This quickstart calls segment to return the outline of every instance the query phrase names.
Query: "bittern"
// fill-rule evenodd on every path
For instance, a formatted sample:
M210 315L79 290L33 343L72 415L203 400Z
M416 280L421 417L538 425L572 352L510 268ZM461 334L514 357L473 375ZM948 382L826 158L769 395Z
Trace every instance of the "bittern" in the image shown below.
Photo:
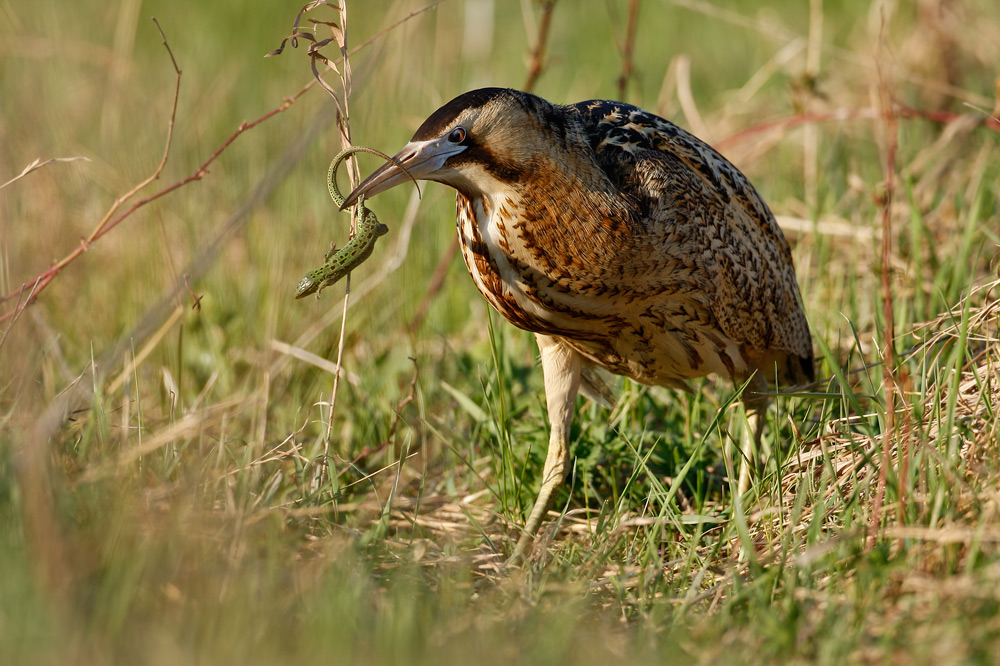
M457 190L457 232L466 265L482 296L513 325L534 333L540 352L550 429L549 444L539 491L514 551L515 560L524 556L570 467L569 436L577 392L606 403L607 389L596 369L602 368L647 385L684 386L684 381L714 373L766 390L769 381L795 385L813 379L811 338L803 312L790 249L768 206L745 176L712 147L672 123L636 107L616 101L595 100L562 106L514 89L484 88L459 95L429 116L395 158L368 176L346 199L344 207L414 178L441 182ZM759 411L750 407L751 423L759 422Z

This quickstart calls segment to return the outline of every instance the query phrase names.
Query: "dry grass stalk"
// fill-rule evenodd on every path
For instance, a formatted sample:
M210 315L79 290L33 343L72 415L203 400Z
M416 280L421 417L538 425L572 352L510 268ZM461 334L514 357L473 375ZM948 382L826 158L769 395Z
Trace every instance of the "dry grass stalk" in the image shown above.
M47 160L35 159L23 169L21 173L0 185L0 190L5 188L20 180L35 171L49 165L62 162L85 161L91 161L86 157L70 157L66 158L51 158Z

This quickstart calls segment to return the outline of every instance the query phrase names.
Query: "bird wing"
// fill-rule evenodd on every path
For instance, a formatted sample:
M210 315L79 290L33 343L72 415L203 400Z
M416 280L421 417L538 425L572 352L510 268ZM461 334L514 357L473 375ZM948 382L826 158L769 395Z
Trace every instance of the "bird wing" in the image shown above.
M712 147L670 122L631 105L595 99L566 107L568 114L578 114L596 161L635 214L631 223L637 229L635 266L641 266L643 281L655 287L655 283L676 284L678 267L690 272L691 293L709 307L725 335L741 345L761 351L778 350L812 361L811 339L801 305L790 249L769 208L745 176Z

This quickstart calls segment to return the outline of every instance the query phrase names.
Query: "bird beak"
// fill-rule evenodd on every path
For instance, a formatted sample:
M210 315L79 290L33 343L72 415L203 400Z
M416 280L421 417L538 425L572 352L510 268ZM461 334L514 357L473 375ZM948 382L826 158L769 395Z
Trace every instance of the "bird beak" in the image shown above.
M369 197L387 190L406 181L420 179L430 180L449 158L465 150L467 146L449 142L446 135L436 139L421 141L411 141L389 161L366 178L347 196L341 210L345 209L355 204L358 198L363 195Z

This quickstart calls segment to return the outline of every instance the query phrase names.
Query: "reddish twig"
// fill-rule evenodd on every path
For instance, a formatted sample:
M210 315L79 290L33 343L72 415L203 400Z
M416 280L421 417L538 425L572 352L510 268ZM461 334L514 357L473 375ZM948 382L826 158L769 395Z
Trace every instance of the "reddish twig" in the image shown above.
M873 546L881 521L881 510L884 502L888 480L888 472L891 461L891 449L896 430L895 414L896 394L895 370L896 366L894 323L894 298L891 281L892 209L895 181L898 124L889 91L883 75L880 57L876 59L876 69L881 115L884 119L886 135L885 190L881 203L882 242L881 255L881 286L884 324L882 357L885 386L885 427L882 437L882 456L867 542L869 548ZM880 52L885 28L884 15L880 31Z
M165 36L157 24L176 73L174 94L168 126L166 145L162 159L152 174L126 193L116 199L100 222L88 236L82 239L76 248L45 271L23 285L0 298L0 304L20 294L24 285L36 285L30 297L16 307L0 315L0 322L6 321L33 302L38 296L61 271L89 249L90 245L98 240L139 209L195 181L200 180L208 173L208 168L240 135L276 115L286 110L300 98L315 83L310 81L293 96L285 99L281 105L250 122L244 121L192 174L145 198L137 200L128 208L116 216L120 208L140 191L159 177L168 159L179 95L181 71L178 67Z
M23 312L24 308L18 306L21 306L21 298L25 296L24 292L28 287L28 285L23 285L18 292L18 300L13 312L13 316L11 320L0 339L0 349L2 349L11 330ZM36 283L30 286L24 302L30 300L37 289L39 284L36 280Z
M633 72L633 55L639 4L639 0L630 0L626 28L626 35L622 50L622 70L617 82L618 99L625 101L626 97L627 86Z
M184 273L183 279L185 288L188 292L192 300L192 310L199 311L201 310L201 302L204 297L205 296L196 294L190 285L188 275Z
M409 327L410 332L416 332L421 326L429 310L431 304L442 288L449 269L460 248L456 239L449 246L438 262L427 287L425 294Z
M535 44L531 54L528 74L523 87L524 92L531 92L544 69L546 50L552 15L556 0L543 0L541 10L541 17Z
M291 97L285 98L282 104L252 121L243 123L190 175L148 197L136 201L128 208L116 216L123 205L160 176L169 155L179 97L181 71L159 23L154 19L175 71L175 87L163 157L152 174L126 193L115 200L95 229L70 252L60 260L16 289L0 297L0 303L4 303L22 294L25 288L30 287L29 298L0 315L0 323L16 316L35 300L61 271L87 251L91 245L139 209L207 175L209 166L242 134L269 119L285 111L316 84L316 80L310 81ZM382 36L403 23L445 1L438 0L405 16L342 56L340 60L328 64L336 65L342 63L346 57L366 47ZM307 34L296 30L293 37L300 37ZM326 3L309 3L317 5Z
M807 124L858 119L883 120L890 114L897 120L904 119L921 119L944 124L950 123L961 119L974 117L973 115L946 111L931 111L902 106L897 106L886 111L872 108L843 108L825 112L817 112L797 114L793 116L766 121L752 125L713 144L716 149L723 150L732 145L746 141L758 135L777 130L787 130ZM989 115L976 117L983 126L1000 133L1000 119Z

